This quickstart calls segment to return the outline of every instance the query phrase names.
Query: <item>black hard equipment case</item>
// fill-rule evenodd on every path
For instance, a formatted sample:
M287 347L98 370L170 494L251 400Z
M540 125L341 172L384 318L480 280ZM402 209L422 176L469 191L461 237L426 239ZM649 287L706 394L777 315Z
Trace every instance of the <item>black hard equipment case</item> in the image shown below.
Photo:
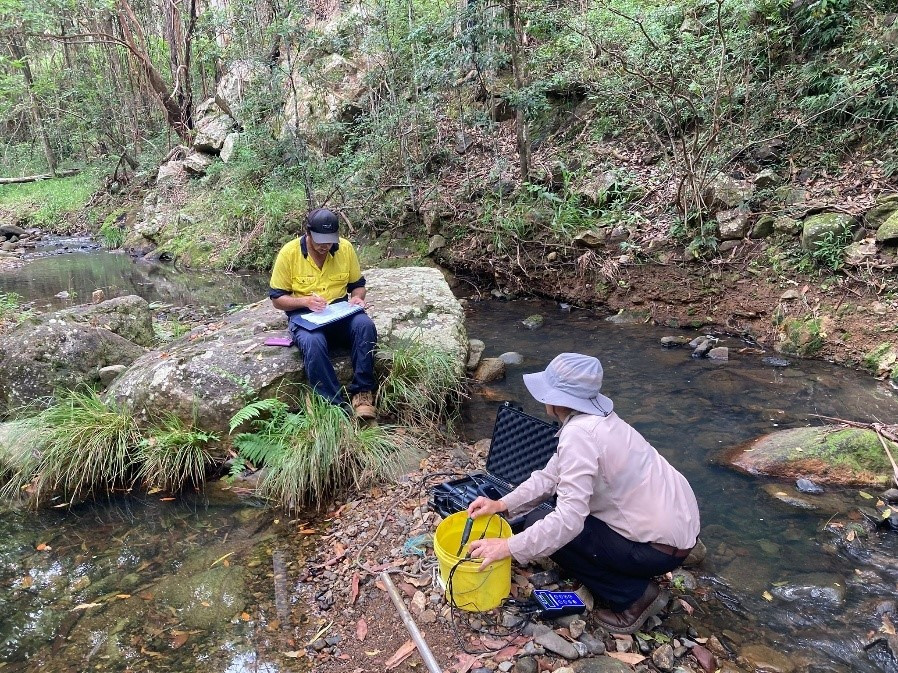
M557 434L559 427L557 423L548 423L525 413L519 408L505 402L498 409L484 472L476 472L462 478L444 482L431 489L430 508L444 517L466 509L473 500L482 495L495 500L504 496L528 478L533 471L543 468L556 451L558 442ZM517 532L523 527L524 515L509 520L512 530ZM548 511L553 509L551 504L544 502L536 508Z

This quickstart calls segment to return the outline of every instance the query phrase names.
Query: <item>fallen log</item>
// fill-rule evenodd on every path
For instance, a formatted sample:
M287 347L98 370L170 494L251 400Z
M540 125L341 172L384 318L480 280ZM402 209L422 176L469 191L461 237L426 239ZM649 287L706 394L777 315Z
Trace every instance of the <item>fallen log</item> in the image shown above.
M46 174L7 178L0 178L0 185L5 184L13 184L34 182L49 179L65 177L69 177L80 173L80 169L67 169L65 170L57 171L55 176L51 174Z

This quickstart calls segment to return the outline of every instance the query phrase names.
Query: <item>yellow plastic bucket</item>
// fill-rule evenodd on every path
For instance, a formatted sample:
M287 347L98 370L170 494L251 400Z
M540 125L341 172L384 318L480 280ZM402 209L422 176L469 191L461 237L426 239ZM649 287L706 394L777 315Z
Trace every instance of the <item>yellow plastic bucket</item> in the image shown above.
M465 559L468 544L458 553L468 513L462 511L449 516L438 525L434 538L434 550L439 562L440 577L446 589L447 600L453 605L461 609L474 612L489 610L499 606L510 593L511 583L511 557L490 563L481 573L480 569L481 559ZM508 538L513 534L506 520L498 515L477 517L474 521L469 541L485 538Z

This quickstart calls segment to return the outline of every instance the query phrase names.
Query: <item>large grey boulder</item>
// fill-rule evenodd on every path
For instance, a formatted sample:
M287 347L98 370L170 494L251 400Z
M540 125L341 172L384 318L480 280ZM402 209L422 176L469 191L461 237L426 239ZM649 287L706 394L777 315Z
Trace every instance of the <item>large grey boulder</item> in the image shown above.
M234 128L235 122L230 116L213 106L206 114L197 121L195 127L196 134L193 145L197 151L216 154L221 150L226 138Z
M206 430L226 434L230 417L252 399L289 393L291 386L305 381L303 363L297 350L292 347L265 346L264 341L271 336L287 336L285 313L273 308L269 300L263 300L225 318L213 327L198 328L179 340L166 344L164 351L151 351L135 361L107 390L107 399L127 406L140 421L172 413ZM426 267L367 271L369 313L378 328L380 344L387 345L399 338L414 339L453 353L462 372L467 346L462 309L439 270ZM334 360L338 376L347 382L351 373L348 355L338 355Z
M144 348L106 329L64 319L53 317L37 324L26 323L0 338L0 415L12 413L19 407L49 399L59 389L71 390L87 383L100 383L99 370L110 365L128 365L144 353Z
M58 320L69 321L106 329L136 344L148 347L153 345L156 340L153 328L152 314L147 301L135 294L107 300L97 304L87 304L57 311L53 316Z
M898 193L888 193L877 198L875 205L864 214L864 223L867 228L875 230L880 228L882 224L892 216L898 209Z

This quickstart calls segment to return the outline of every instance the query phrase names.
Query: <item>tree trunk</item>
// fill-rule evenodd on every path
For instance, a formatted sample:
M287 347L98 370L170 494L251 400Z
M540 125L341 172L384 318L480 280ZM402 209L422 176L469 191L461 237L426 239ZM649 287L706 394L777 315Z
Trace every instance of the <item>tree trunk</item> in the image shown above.
M21 63L25 86L30 102L30 108L36 132L40 139L51 177L55 177L57 165L56 158L49 141L43 122L42 114L39 103L34 93L33 78L28 59L23 48L18 41L18 36L11 34L9 45L13 58Z
M526 77L520 53L523 32L516 6L516 0L508 0L507 6L509 23L512 29L511 49L512 65L516 89L520 92L524 89ZM520 182L528 182L530 170L530 152L529 131L523 110L519 101L515 115L517 146L520 164Z
M128 0L119 0L117 18L124 42L140 68L161 107L169 126L186 144L191 144L191 121L174 97L173 92L154 65L143 47L136 42L135 35L139 38L143 38L143 31Z

